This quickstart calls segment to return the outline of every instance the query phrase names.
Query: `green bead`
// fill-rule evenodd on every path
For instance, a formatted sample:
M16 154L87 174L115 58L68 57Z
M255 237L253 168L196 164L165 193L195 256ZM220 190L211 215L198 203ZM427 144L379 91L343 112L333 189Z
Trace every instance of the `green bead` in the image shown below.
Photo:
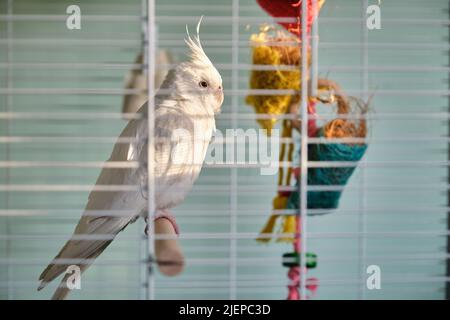
M282 262L283 266L290 268L296 266L300 266L300 262L301 254L297 252L289 252L291 253L287 253L283 254L283 258ZM309 269L315 268L317 265L317 255L313 253L306 253L306 267Z

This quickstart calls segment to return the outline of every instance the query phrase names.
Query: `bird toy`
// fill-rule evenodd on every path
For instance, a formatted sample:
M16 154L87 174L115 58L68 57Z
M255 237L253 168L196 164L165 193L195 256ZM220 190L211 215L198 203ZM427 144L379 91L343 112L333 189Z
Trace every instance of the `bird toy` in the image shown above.
M261 236L256 239L260 242L267 243L272 239L266 235L273 234L275 229L281 234L276 241L290 243L296 240L292 235L296 233L297 227L296 216L292 214L282 214L276 213L288 209L288 203L292 193L291 180L296 170L290 164L286 170L282 164L287 162L292 165L295 146L292 142L287 143L283 142L280 147L279 162L280 164L278 174L278 191L277 195L273 200L274 215L273 213L266 224L260 232ZM282 138L292 138L293 128L298 129L300 124L293 120L284 120L282 126ZM308 119L308 135L313 136L317 131L316 121L312 119ZM311 114L315 113L315 102L311 99L308 106L308 113ZM281 229L275 227L281 217ZM296 108L289 106L290 112L296 112Z
M299 291L301 275L302 271L306 273L308 269L314 269L317 265L317 255L313 253L306 253L306 262L303 268L301 268L300 254L301 240L298 232L293 243L293 247L294 251L290 253L283 254L283 266L290 268L288 272L288 277L290 281L288 285L288 293L287 300L301 300L302 298ZM305 298L308 299L312 298L316 295L318 287L318 279L314 277L309 277L306 281L305 285L306 289L309 293ZM299 216L296 216L296 225L299 229L301 220Z
M302 1L280 0L257 0L258 4L269 14L274 17L291 17L296 18L296 22L278 22L288 33L268 25L261 26L259 34L252 34L250 39L253 46L252 61L254 65L272 65L281 67L275 70L253 70L250 79L250 89L299 90L301 83L300 65L301 61L301 14L300 9ZM246 100L247 104L252 105L257 113L269 115L269 119L261 119L257 120L269 135L277 120L277 116L285 114L290 105L299 101L299 95L286 94L284 95L249 95ZM325 1L325 0L308 1L307 33L308 37L313 23ZM307 55L308 67L310 63L310 50L308 46ZM291 68L280 68L290 66Z
M364 155L367 149L367 144L363 143L314 143L308 145L308 161L325 161L358 162ZM359 120L353 120L346 118L338 118L331 121L316 131L316 134L311 136L324 139L349 138L364 139L367 135L367 128L366 121L362 116ZM345 186L356 168L354 165L346 167L308 168L308 176L307 181L309 186ZM365 114L369 107L360 100L352 97L348 98L336 83L328 80L321 80L322 85L328 85L331 90L334 94L328 103L337 103L337 115L352 115L356 116ZM337 209L342 192L342 190L338 191L324 190L326 191L308 191L307 196L307 207L310 209ZM287 209L298 209L300 204L298 187L296 191L292 192L287 203ZM293 170L297 180L297 187L299 184L299 168Z
M250 88L258 90L262 89L269 90L299 90L301 83L300 67L301 57L301 51L299 39L281 30L277 30L274 26L263 25L258 34L253 34L250 39L253 45L252 54L252 61L255 66L277 66L277 68L270 70L255 67L250 76ZM288 110L289 106L299 100L299 96L290 94L264 95L249 95L246 99L246 103L254 107L256 113L261 114L268 115L268 118L260 118L256 121L263 127L269 136L273 127L277 121L277 116L285 114Z
M355 98L348 98L342 91L338 84L329 80L319 79L318 96L309 98L308 113L311 117L308 121L308 136L327 139L344 138L365 138L367 134L367 127L365 119L355 120L338 118L330 121L319 129L316 122L317 115L315 106L319 102L330 105L337 104L337 114L341 116L350 115L356 116L367 113L367 105ZM287 177L284 176L284 170L280 165L278 182L279 190L278 194L273 201L273 207L275 211L261 231L261 236L256 239L261 242L269 242L271 238L267 236L275 232L281 234L277 241L286 242L291 242L295 240L292 236L296 231L295 214L278 214L277 211L295 209L299 209L299 197L298 186L300 168L289 167ZM308 148L308 160L313 161L360 161L368 146L363 143L328 143L326 144L310 144ZM348 167L326 168L308 168L308 185L346 185L356 166ZM307 205L309 209L337 209L342 191L308 191ZM283 124L283 137L292 137L292 129L300 130L302 120L292 120ZM290 142L287 158L288 163L292 162L294 145ZM285 144L282 144L279 157L280 163L286 160L285 149ZM296 187L291 188L289 173L293 174L297 180ZM298 103L290 106L290 113L294 114L298 113ZM276 227L278 218L281 218L281 230Z
M309 252L305 253L306 261L302 264L306 267L300 270L300 228L301 220L298 214L299 204L299 190L300 168L292 168L292 163L295 148L292 137L294 128L301 133L301 120L298 114L299 97L298 92L301 85L301 72L309 72L310 58L309 46L306 51L308 55L306 70L300 70L301 46L305 45L299 37L302 33L301 24L302 15L301 6L303 1L279 0L257 0L258 4L269 14L274 17L296 17L296 22L278 22L288 33L265 26L261 27L260 34L252 35L251 39L254 45L252 58L254 66L269 65L280 66L272 70L255 68L250 75L250 89L294 90L297 94L275 95L249 95L245 101L253 106L257 114L268 114L267 118L263 117L257 121L270 134L280 115L291 115L282 122L282 140L279 158L280 164L289 163L288 167L280 165L278 173L278 194L273 200L273 212L256 241L267 243L276 235L277 241L293 243L294 251L283 255L283 265L289 268L288 277L290 278L288 300L314 297L319 282L314 278L307 279L306 287L311 293L305 297L301 297L298 290L302 273L317 266L317 255ZM351 121L346 115L364 115L367 111L367 105L355 98L348 98L336 82L319 78L317 96L309 96L307 109L308 117L308 137L325 139L346 138L366 138L367 128L365 120ZM308 159L312 161L348 161L359 162L367 149L366 143L337 143L308 144ZM356 166L348 167L308 168L308 185L319 186L346 185ZM307 208L336 209L338 206L342 191L323 191L307 191ZM317 103L337 106L337 117L319 128L316 122L318 116L316 110ZM306 35L310 38L311 26L326 0L306 0L308 10ZM290 184L293 175L297 181L295 187ZM294 46L287 46L290 41Z
M310 57L310 47L307 48L307 66L305 71L300 68L302 58L301 53L302 42L300 38L301 32L301 1L279 1L257 0L258 4L267 12L274 17L296 17L296 23L278 23L290 33L264 25L261 29L259 34L252 35L251 39L254 45L252 52L252 60L254 65L259 66L271 65L280 67L269 70L262 68L253 70L250 77L250 89L295 90L296 94L274 95L249 95L246 100L247 104L252 105L256 113L269 116L257 119L269 136L280 115L288 114L293 115L297 114L294 106L298 105L300 99L299 92L302 78L301 72L309 73ZM292 161L295 147L292 141L293 129L297 129L298 123L293 119L284 119L282 123L282 141L279 157L280 164L286 162L290 165L286 166L280 165L278 173L278 194L273 200L274 213L270 218L257 240L266 243L270 241L279 217L283 217L282 231L277 241L294 243L294 252L283 255L283 265L289 268L288 277L290 278L288 300L297 300L301 298L298 289L300 285L301 273L308 270L300 270L300 240L299 236L300 224L300 216L278 213L286 209L291 195L291 179L293 175ZM318 0L314 2L317 6L313 8L313 1L308 0L307 33L309 37L312 24L325 0ZM310 292L306 299L314 296L318 286L318 280L310 277L305 285ZM306 262L306 267L314 268L317 263L317 255L308 252L306 257L313 258L314 262ZM317 131L315 121L311 119L308 123L308 130L311 135ZM309 98L308 113L315 113L315 102ZM287 258L291 262L286 262Z
M301 8L302 0L257 0L257 3L270 15L275 18L286 17L292 17L296 19L296 22L279 22L277 23L290 32L299 38L302 32L301 27L301 23L302 15L299 9ZM312 24L318 15L320 10L325 2L325 0L316 0L315 2L312 0L308 0L308 5L307 30L307 34L310 34ZM316 4L316 7L313 5Z

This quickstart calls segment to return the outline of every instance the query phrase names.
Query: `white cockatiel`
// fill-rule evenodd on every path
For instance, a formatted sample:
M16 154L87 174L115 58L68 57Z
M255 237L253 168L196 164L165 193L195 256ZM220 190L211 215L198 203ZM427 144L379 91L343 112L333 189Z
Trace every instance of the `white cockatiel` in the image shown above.
M186 43L190 52L188 60L179 64L169 72L155 98L154 163L154 182L155 204L157 210L164 210L179 205L184 199L199 175L215 126L215 114L219 112L223 101L223 93L221 76L203 50L199 37L200 18L197 28L197 35L192 39L187 31ZM51 281L65 272L70 265L78 265L82 272L104 251L118 233L141 216L146 216L147 204L146 188L148 179L147 172L148 139L147 114L146 103L138 112L142 114L143 118L130 121L121 134L119 138L136 138L136 143L129 144L117 142L108 161L97 179L96 186L116 186L141 185L139 190L114 191L94 190L90 193L84 213L75 229L73 236L39 277L40 283L38 290L42 289ZM66 274L59 287L53 295L53 299L64 299L70 290L65 285L70 274ZM128 162L132 163L139 162L139 166L123 168L107 167L117 162ZM129 215L113 216L112 211L129 212ZM92 211L105 212L105 216L91 215Z

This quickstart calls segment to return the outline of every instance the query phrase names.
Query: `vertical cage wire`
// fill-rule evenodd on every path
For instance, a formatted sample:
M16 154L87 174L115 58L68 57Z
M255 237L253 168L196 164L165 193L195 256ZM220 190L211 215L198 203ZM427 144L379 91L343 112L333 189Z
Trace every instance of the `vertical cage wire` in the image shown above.
M448 258L446 262L446 271L445 273L447 277L450 277L450 233L447 236L446 246ZM445 299L450 301L450 282L447 282L445 289ZM446 214L447 220L447 230L450 230L450 210ZM450 188L447 192L447 207L450 207ZM450 112L450 96L446 98L448 102L447 112ZM450 168L447 168L447 181L450 181ZM450 136L450 121L448 121L447 136ZM450 23L447 27L449 39L450 42ZM447 17L450 21L450 6L447 11L448 12ZM450 147L448 150L448 158L450 161ZM448 61L448 65L450 65L450 55L449 53ZM448 88L450 92L450 81L448 81Z
M301 112L301 141L300 178L301 180L299 185L300 198L300 231L301 248L300 257L300 295L301 299L306 299L306 263L307 241L307 215L308 171L308 87L308 75L309 71L307 57L309 43L307 26L308 20L308 5L307 1L302 1L301 10L301 78L301 104L300 108Z
M361 89L363 92L362 97L365 102L368 98L367 92L369 91L369 76L368 69L369 65L368 56L368 30L365 19L366 15L366 9L369 5L368 0L361 0L361 39L362 45L361 62L362 66L361 77L362 78L361 85ZM366 210L367 206L366 183L366 166L364 165L366 161L366 156L361 161L362 165L360 169L360 179L359 183L360 187L360 194L359 205L360 209L359 218L359 224L358 228L361 235L367 234L367 223ZM357 240L359 241L360 277L361 284L360 285L359 299L364 300L366 299L366 284L365 280L367 275L366 270L367 259L366 254L366 236L362 236Z
M237 218L238 204L237 194L238 176L237 168L231 168L230 191L231 189L230 198L230 235L238 232L237 224L238 222ZM232 62L233 66L237 66L239 63L239 45L238 47L240 25L239 24L239 14L240 7L239 0L232 0ZM236 299L237 283L237 240L230 236L230 262L229 266L230 270L229 279L229 296L230 300ZM239 112L238 108L239 104L238 96L235 94L232 98L232 129L238 129L238 121L237 117ZM233 68L231 78L232 76L232 91L237 92L239 88L239 71L237 68ZM232 154L239 152L233 150Z
M6 69L6 85L7 89L12 89L12 70L10 65L13 61L13 50L12 41L14 33L13 32L13 22L9 19L7 22L7 46L6 61L8 65ZM13 299L12 290L13 286L11 282L13 269L9 264L7 267L7 280L8 278L7 295L8 299ZM13 96L10 94L6 94L6 112L11 112L13 104ZM10 19L13 14L13 0L7 0L7 14ZM11 242L8 238L6 241L6 257L11 258ZM5 223L5 231L8 235L11 231L11 221L10 217L7 217ZM11 158L9 144L5 146L5 160L10 162ZM6 209L10 209L10 192L5 192L5 205ZM10 184L10 168L5 168L5 184ZM10 136L10 121L8 118L5 125L6 136Z
M311 85L310 92L311 96L316 96L318 91L318 76L319 54L319 18L320 18L318 13L316 18L313 22L311 28L311 54L312 58L311 65ZM312 6L313 10L318 10L318 0L312 0Z
M148 100L147 104L148 130L148 146L147 169L148 179L147 183L148 195L148 211L147 218L148 230L148 258L146 259L148 264L147 268L148 272L147 281L147 298L151 300L155 300L154 276L153 276L155 265L154 253L155 248L154 237L154 218L156 213L155 198L155 179L154 175L155 169L155 152L154 141L155 119L155 59L157 43L156 41L155 6L155 0L148 0L147 5L147 31L146 52L145 56L148 58L147 63L147 80Z
M144 52L143 63L148 66L148 57L145 53L149 50L147 48L148 40L147 33L148 28L147 9L147 0L141 0L141 10L140 14L141 32L141 36L142 42L141 47L141 51ZM140 274L139 281L140 292L139 296L140 300L145 300L149 295L148 285L150 274L148 265L144 263L140 263L139 266L140 270ZM148 248L148 239L143 238L139 242L139 254L141 261L149 261ZM149 73L148 72L148 68L143 68L145 72ZM147 88L147 92L151 89Z

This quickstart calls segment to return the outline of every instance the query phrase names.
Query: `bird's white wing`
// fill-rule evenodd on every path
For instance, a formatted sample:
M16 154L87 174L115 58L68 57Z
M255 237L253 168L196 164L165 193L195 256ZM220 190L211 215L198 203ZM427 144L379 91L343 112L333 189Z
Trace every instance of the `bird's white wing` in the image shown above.
M61 263L56 259L73 259L80 260L83 265L83 259L94 259L109 245L117 233L138 217L139 203L143 203L141 192L135 191L125 191L121 190L113 191L102 191L95 188L126 186L132 184L140 168L114 168L105 166L100 173L93 191L90 194L84 213L75 229L74 234L51 263L40 276L41 283L40 290L49 282L65 271L69 265L78 263ZM118 162L124 163L138 161L137 153L132 151L136 149L136 144L129 144L117 142L107 164ZM143 119L131 121L122 132L119 138L132 138L137 137L137 131ZM84 236L88 237L93 235L105 238L96 240L80 239ZM123 216L112 216L118 212Z
M98 178L95 187L130 187L130 190L106 191L94 190L90 193L88 202L84 213L76 227L73 235L50 264L42 273L39 278L41 283L38 289L44 288L46 284L65 272L70 264L79 265L83 271L101 254L112 241L116 235L128 225L136 220L147 205L146 192L147 172L146 168L147 158L147 118L130 121L119 138L136 138L137 142L132 144L116 143L107 164L114 164L114 162L139 162L139 168L110 168L105 165ZM171 129L179 127L192 128L191 122L174 109L170 108L157 108L155 124L155 183L161 193L165 188L165 184L173 183L176 179L171 160L171 156L174 152L184 154L184 161L188 161L190 145L183 143L178 139L171 139ZM58 289L54 296L56 298L63 298L69 293L62 282L62 287ZM186 171L178 168L179 178L184 176ZM105 239L79 239L83 237L102 237ZM141 108L140 113L145 114L146 104ZM74 263L67 263L64 259L75 259ZM137 191L132 189L133 185L138 187ZM116 213L122 216L112 216Z

